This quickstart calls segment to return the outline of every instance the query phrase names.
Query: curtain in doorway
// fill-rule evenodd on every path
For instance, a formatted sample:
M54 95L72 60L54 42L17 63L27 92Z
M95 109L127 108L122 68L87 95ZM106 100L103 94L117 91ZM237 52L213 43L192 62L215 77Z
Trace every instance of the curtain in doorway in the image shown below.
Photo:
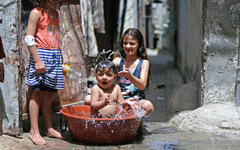
M84 19L84 23L86 31L86 34L84 38L85 47L85 51L84 54L90 56L97 56L98 52L97 43L94 31L93 23L93 19L92 10L91 1L89 0L81 0L80 3L81 5L82 3L82 7L80 7L84 10L82 10Z

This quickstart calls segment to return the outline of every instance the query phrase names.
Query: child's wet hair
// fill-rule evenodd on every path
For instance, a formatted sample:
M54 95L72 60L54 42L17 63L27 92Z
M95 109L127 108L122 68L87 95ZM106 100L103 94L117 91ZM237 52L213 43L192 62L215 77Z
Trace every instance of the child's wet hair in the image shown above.
M96 73L101 69L112 69L113 71L113 73L117 74L117 69L115 65L112 61L106 60L102 60L104 61L100 61L97 66L96 69Z

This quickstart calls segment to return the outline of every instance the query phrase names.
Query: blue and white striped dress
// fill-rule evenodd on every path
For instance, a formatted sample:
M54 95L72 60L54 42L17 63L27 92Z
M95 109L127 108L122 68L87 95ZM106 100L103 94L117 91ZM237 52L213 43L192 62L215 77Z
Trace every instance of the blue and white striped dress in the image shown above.
M44 63L46 67L46 72L42 74L40 74L36 73L34 60L33 59L31 55L30 58L28 74L26 84L29 86L36 86L40 84L41 84L50 88L55 89L63 89L64 87L63 77L62 68L62 58L61 51L57 49L43 49L37 48L38 53L41 59Z

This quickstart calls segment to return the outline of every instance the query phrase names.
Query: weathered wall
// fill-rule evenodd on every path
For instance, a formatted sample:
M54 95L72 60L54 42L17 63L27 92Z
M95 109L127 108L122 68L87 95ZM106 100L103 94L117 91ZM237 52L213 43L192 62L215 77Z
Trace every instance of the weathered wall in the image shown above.
M237 55L236 31L233 27L230 20L231 16L230 11L231 7L239 3L239 0L204 0L204 26L203 50L204 54L203 61L202 90L202 104L213 103L227 101L233 101L235 100L234 96L235 88L236 72L235 68Z
M187 83L191 82L191 83L195 82L195 84L190 84L195 87L189 88L191 89L196 89L194 93L189 93L194 97L198 98L199 100L200 79L200 75L202 60L202 11L203 1L201 0L197 1L185 0L180 0L175 2L177 2L177 49L176 55L177 53L176 62L177 68L179 69L182 76L186 84ZM198 105L198 104L194 98L192 102L193 104ZM189 94L186 91L185 95ZM194 91L190 91L188 92L192 92Z
M184 29L179 33L183 32L179 37L180 44L179 51L181 60L178 60L180 68L189 86L189 79L199 80L199 76L201 75L200 89L201 95L200 101L202 106L192 111L184 111L179 113L169 121L183 130L192 131L200 131L216 133L220 134L224 133L231 134L229 133L239 132L239 110L233 102L235 101L236 71L236 67L239 63L238 61L240 44L239 46L239 37L240 35L233 26L240 26L240 0L202 0L202 15L193 17L195 15L185 15L186 19L185 20L183 14L181 14L180 27L184 26L178 30ZM180 7L182 12L190 13L194 14L199 7L192 3L198 3L197 1L185 0L181 3L186 3L182 6L189 6L187 7ZM197 34L192 30L196 30L196 26L191 28L187 28L189 23L188 19L198 20L202 20L202 24L198 27L202 27L202 33ZM198 67L202 67L202 71L192 69L192 72L184 72L184 68L190 68L195 65ZM179 93L174 100L182 98L180 94L185 93L185 95L192 92L186 89ZM189 54L189 51L193 51L194 55L190 55L191 57L182 57ZM196 61L192 58L202 51L202 56L199 54L199 58L195 57ZM197 47L189 46L192 41ZM194 40L188 40L191 35ZM199 42L195 41L197 36L199 38ZM186 101L178 104L180 105L188 102ZM202 59L202 63L195 63L201 61L198 59ZM202 50L200 46L200 45L202 45Z
M178 17L178 38L177 65L182 75L186 82L195 81L202 87L199 89L201 98L199 102L201 105L209 103L228 101L234 101L235 84L236 76L237 53L236 30L232 25L231 20L231 9L240 2L237 0L206 0L200 1L180 0L178 3L179 16Z
M177 23L178 29L178 40L177 44L178 48L177 55L177 67L178 67L186 82L190 81L194 81L198 80L199 76L199 72L201 64L202 48L202 39L201 41L202 35L202 0L197 1L185 0L176 1L178 2L178 25Z
M82 74L81 79L77 78L78 79L71 79L67 77L64 78L64 90L59 90L58 93L61 105L75 103L73 102L78 102L83 100L87 93L86 72L86 67L84 52L84 41L81 26L81 17L80 4L69 1L65 1L62 5L60 9L60 19L61 41L61 48L63 57L65 62L70 65L73 70Z
M0 5L0 34L2 38L3 43L5 52L7 57L1 60L4 64L5 79L3 83L0 83L0 111L2 118L0 117L0 124L2 119L2 127L4 133L13 134L18 134L22 131L19 130L19 89L21 88L19 85L19 68L18 70L19 64L19 48L17 44L18 36L18 28L19 30L18 21L18 0L1 0Z

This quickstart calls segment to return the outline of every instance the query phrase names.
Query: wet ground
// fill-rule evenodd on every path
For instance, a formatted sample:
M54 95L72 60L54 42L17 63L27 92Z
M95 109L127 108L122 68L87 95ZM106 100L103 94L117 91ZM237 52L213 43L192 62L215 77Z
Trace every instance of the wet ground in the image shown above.
M143 136L139 136L134 139L134 141L129 141L129 143L124 143L116 145L90 145L79 142L70 138L69 132L64 132L68 139L66 140L60 140L52 138L44 137L48 144L45 146L37 146L31 143L31 142L28 138L26 133L21 137L13 137L6 135L0 136L0 149L3 150L83 150L87 149L92 150L116 150L120 149L129 150L239 150L240 143L240 139L236 136L216 135L206 133L184 132L178 131L175 127L167 126L160 122L145 122Z
M14 137L6 135L0 135L0 150L81 150L85 149L94 150L115 150L119 149L134 150L172 150L176 149L183 150L239 150L240 144L240 140L237 135L210 134L206 133L187 132L180 131L176 128L166 123L173 114L171 114L166 105L167 98L170 92L182 84L182 81L178 72L174 67L173 58L165 51L160 51L158 56L149 56L152 64L152 83L147 94L147 98L151 100L155 107L155 112L148 118L144 119L143 136L137 136L134 140L129 142L116 145L88 145L72 139L68 131L62 132L68 138L65 140L61 140L52 138L44 137L48 144L49 145L43 146L36 146L28 139L27 134L29 130L29 122L25 121L24 124L24 132L23 136L19 137ZM60 122L59 116L55 114L54 119L54 125L56 129L60 130L59 126ZM39 122L42 123L41 119Z

